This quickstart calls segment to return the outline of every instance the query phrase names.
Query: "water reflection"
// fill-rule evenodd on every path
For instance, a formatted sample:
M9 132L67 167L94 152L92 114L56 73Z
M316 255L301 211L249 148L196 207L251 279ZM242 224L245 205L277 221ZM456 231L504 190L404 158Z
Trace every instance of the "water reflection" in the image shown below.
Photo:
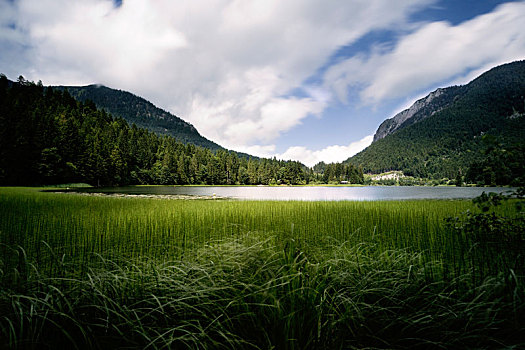
M302 187L238 186L227 187L213 186L200 186L196 187L186 186L132 186L134 187L90 188L81 190L87 192L120 193L129 194L185 195L202 196L213 196L249 200L298 200L317 201L340 200L393 200L416 199L456 199L473 198L479 196L483 191L500 193L512 190L511 188L491 187L480 188L476 187L423 187L381 186L349 187L336 186L310 187L306 186Z

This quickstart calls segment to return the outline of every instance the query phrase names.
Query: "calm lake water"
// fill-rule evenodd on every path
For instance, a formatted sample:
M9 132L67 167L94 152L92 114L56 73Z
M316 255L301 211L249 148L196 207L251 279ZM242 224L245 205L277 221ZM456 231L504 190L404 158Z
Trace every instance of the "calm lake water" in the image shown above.
M136 186L132 187L90 188L80 190L86 192L155 195L177 195L210 196L224 197L247 200L300 200L317 201L340 200L395 200L418 199L467 199L479 196L483 191L500 193L512 190L512 188L490 187L439 187L383 186L348 187L339 186L327 187L273 187L265 186L245 187L241 186L225 187L206 186L196 187L174 186Z

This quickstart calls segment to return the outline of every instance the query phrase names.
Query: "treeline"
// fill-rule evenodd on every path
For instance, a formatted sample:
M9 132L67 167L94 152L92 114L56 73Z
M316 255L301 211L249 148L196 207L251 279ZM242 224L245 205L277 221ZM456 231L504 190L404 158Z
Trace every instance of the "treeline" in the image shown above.
M123 118L114 118L103 110L99 110L92 101L79 102L66 91L61 91L26 81L20 76L17 83L11 82L2 74L0 80L0 185L33 185L83 182L97 186L137 184L207 184L211 185L230 184L303 184L336 181L363 182L363 172L354 166L328 165L320 174L298 162L244 157L234 152L223 150L214 151L191 144L185 144L170 136L161 136L135 125L130 126Z
M346 182L356 184L364 184L363 172L361 168L351 165L353 164L333 163L327 164L323 162L320 162L313 167L313 172L316 176L316 180L323 183L337 183Z

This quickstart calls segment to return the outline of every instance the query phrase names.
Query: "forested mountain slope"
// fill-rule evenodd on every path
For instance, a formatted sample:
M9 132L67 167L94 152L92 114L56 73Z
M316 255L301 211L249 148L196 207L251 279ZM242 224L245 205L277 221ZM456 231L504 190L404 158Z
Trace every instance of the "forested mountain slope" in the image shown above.
M504 147L521 149L525 139L525 61L518 61L494 68L483 74L465 86L444 89L444 94L430 99L431 103L422 106L408 118L382 138L378 138L366 149L344 162L362 166L365 172L376 173L393 170L400 170L411 176L440 178L444 177L453 178L460 172L465 173L471 164L482 161L485 157L482 151L486 148L482 140L484 135L492 135L498 143ZM430 96L415 103L418 104ZM519 158L514 162L522 162Z
M25 81L21 76L16 84L0 74L0 185L35 185L82 182L97 186L136 184L208 184L212 185L231 184L305 184L311 181L324 181L323 175L316 174L299 162L247 157L234 152L221 149L215 151L189 143L185 144L172 136L160 135L135 125L130 126L123 118L115 117L96 107L92 101L83 102L76 100L65 90L55 89ZM363 183L363 174L358 168L348 165L339 167L340 172L338 180ZM332 175L325 181L335 181Z
M167 135L175 137L179 141L185 143L189 143L214 150L223 149L221 146L201 136L194 126L174 115L157 107L150 102L129 92L110 88L100 85L90 85L82 87L74 86L64 86L54 87L57 89L66 89L74 98L83 102L89 100L93 101L98 108L103 109L115 117L120 117L127 121L130 125L134 123L141 128L145 128L160 135Z

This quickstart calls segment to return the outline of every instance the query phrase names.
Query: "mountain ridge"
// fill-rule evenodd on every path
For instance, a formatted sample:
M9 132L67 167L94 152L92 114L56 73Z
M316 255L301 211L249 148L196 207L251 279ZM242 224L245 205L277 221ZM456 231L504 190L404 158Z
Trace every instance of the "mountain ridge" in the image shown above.
M108 87L100 84L92 84L84 86L53 86L54 89L67 90L74 98L83 102L90 100L94 102L97 107L105 110L112 115L118 117L122 118L131 124L135 124L139 127L145 128L160 135L169 135L184 143L189 143L211 149L215 151L224 148L216 143L202 136L194 126L181 118L163 109L158 107L144 98L127 91Z
M439 96L433 96L427 104L412 106L412 117L398 123L389 132L388 125L396 116L382 123L378 130L387 131L383 137L378 137L369 147L343 162L361 166L366 173L380 173L393 170L403 171L406 175L430 178L454 178L458 173L465 172L472 163L478 162L484 157L482 153L483 147L482 136L486 134L494 136L500 144L509 146L523 143L525 139L525 61L515 61L491 69L465 85L461 86L445 88ZM414 103L425 101L428 96Z
M391 118L387 119L381 123L374 135L374 142L394 132L432 115L451 104L453 98L456 98L462 89L462 86L451 86L444 88L439 88L433 91L426 96L416 101L408 108L398 113Z

